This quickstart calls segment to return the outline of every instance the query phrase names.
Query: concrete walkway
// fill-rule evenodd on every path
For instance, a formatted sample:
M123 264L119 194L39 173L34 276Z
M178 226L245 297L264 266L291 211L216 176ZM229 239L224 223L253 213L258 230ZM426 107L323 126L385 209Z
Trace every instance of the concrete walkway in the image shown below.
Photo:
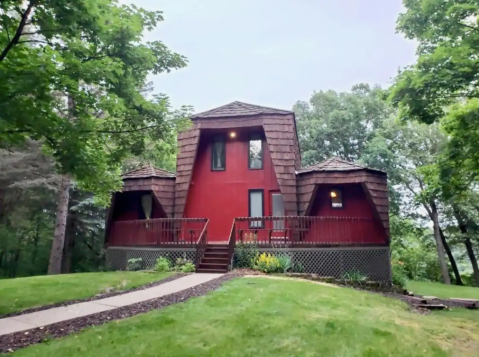
M0 336L8 334L27 330L90 315L157 298L184 290L207 282L223 275L224 274L193 274L150 288L120 295L88 302L74 304L7 318L0 319Z

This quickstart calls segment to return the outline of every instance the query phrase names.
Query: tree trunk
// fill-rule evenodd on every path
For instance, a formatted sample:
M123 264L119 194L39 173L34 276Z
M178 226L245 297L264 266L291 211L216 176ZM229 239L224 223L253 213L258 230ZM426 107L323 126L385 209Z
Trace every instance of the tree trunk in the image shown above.
M39 234L40 220L40 216L39 214L37 215L36 230L33 243L34 243L34 246L32 254L32 265L33 267L36 260L38 249Z
M63 255L62 266L62 273L71 273L71 268L72 252L74 244L75 224L75 214L70 214L67 220L68 224L66 230L66 234L65 238Z
M464 242L464 243L466 247L467 253L471 262L472 268L473 268L473 272L475 284L478 288L479 286L479 268L478 264L473 248L471 240L467 237Z
M470 259L473 270L474 281L476 286L479 286L479 268L478 264L473 248L472 243L468 235L468 227L464 218L463 213L457 206L453 206L453 211L459 227L460 231L464 238L464 242L469 259Z
M63 174L59 191L59 200L56 215L56 221L52 246L51 250L48 270L48 274L60 274L61 272L62 258L64 245L66 226L66 222L68 214L69 200L70 178Z
M438 214L437 208L435 202L431 200L431 208L432 218L434 226L434 235L436 242L436 244L441 271L443 278L445 284L450 285L451 283L448 269L445 258L444 250L444 246L441 238Z
M453 256L448 243L447 242L446 238L441 228L439 228L439 231L444 248L448 256L454 274L455 280L455 285L461 286L464 285L455 260L454 256Z

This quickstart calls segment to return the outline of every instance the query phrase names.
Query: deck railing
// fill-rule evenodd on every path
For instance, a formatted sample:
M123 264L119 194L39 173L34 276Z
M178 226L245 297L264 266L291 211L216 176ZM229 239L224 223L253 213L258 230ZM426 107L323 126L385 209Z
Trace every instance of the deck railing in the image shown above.
M228 261L232 269L233 263L232 258L233 260L234 251L236 243L236 219L234 219L233 222L228 242Z
M323 217L301 216L290 216L286 217L250 217L236 218L234 223L236 239L238 241L247 242L256 241L258 245L263 246L340 246L369 245L386 244L384 233L380 226L380 223L372 218L362 217Z
M203 218L160 218L158 219L132 220L128 221L114 221L109 231L107 243L110 245L121 246L196 246L201 236L207 237L206 228L208 220Z
M207 248L208 240L208 226L209 220L207 220L197 242L196 243L196 267L198 268L203 258Z

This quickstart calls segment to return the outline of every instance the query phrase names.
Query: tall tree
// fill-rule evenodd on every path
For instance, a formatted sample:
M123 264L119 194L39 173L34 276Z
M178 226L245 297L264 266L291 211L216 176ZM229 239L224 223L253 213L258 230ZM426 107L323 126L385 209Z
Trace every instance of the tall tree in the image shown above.
M452 266L457 284L463 284L454 258L445 237L441 224L441 210L443 206L440 195L429 187L427 177L423 170L437 161L447 144L447 138L441 132L438 124L429 125L412 122L402 123L395 119L390 119L383 122L382 128L378 131L376 136L368 145L362 160L371 166L383 169L388 172L388 176L392 185L400 192L401 202L399 202L403 215L408 212L410 217L417 218L418 206L424 210L423 216L433 224L438 257L444 282L450 283L449 273L446 263L444 251L446 251Z
M401 116L406 119L412 119L427 123L435 122L446 116L444 128L451 138L447 157L454 169L449 175L450 179L460 181L465 176L467 181L476 180L479 172L479 148L476 144L479 130L479 90L478 82L479 76L479 61L477 57L477 49L479 45L479 4L475 1L453 0L448 1L438 0L403 0L406 11L398 17L397 30L418 43L417 53L418 57L417 63L400 73L391 89L390 100L400 108Z
M298 133L304 164L310 165L334 156L340 157L346 160L353 161L359 160L366 145L373 137L376 129L380 126L383 120L391 115L392 111L389 105L383 100L384 92L378 87L371 88L368 84L359 84L352 87L351 91L338 93L332 90L315 92L308 102L298 101L293 108L296 115Z
M40 140L45 149L55 160L57 172L62 175L55 232L49 268L49 273L60 273L68 207L70 183L73 178L83 188L96 193L96 198L106 205L111 191L121 188L119 173L122 161L132 154L138 155L145 149L146 137L161 141L172 135L171 127L166 119L169 109L166 96L154 96L147 100L142 94L148 73L156 74L185 66L185 58L172 52L159 41L142 43L143 32L152 29L163 19L160 12L151 12L132 6L121 5L115 0L79 0L72 6L65 0L47 2L32 0L25 2L9 0L0 2L0 133L0 146L7 147L20 144L27 139Z

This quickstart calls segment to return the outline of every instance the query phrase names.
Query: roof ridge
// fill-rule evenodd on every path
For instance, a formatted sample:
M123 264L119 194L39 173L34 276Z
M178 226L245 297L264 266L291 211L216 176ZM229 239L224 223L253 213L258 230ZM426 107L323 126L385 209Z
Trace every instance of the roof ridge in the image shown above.
M370 170L374 171L383 172L383 171L376 169L371 168L357 164L358 163L348 161L341 158L337 156L334 156L315 164L300 169L298 172L301 173L317 171L343 171L366 170Z
M152 165L150 161L146 164L126 172L122 174L122 179L131 178L135 178L156 177L175 177L176 175L172 172L165 169L159 168Z
M266 114L293 114L293 112L287 110L268 107L243 102L239 101L234 101L219 107L208 110L203 112L197 113L191 116L192 119L199 118L207 118L241 116L248 116Z

